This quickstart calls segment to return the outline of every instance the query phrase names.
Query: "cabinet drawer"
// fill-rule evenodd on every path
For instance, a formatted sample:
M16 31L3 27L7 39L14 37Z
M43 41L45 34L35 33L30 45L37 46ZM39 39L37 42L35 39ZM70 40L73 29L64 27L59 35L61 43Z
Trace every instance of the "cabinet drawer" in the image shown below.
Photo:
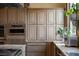
M27 54L25 55L30 56L45 56L47 54L43 52L42 54L42 52L40 53L35 52L33 53L34 52L30 53L32 52L27 52Z
M25 42L25 40L23 39L8 39L7 42L9 44L24 44Z
M27 46L27 51L46 51L46 46Z
M46 43L42 43L38 42L39 43L34 42L36 43L27 43L27 45L46 45Z

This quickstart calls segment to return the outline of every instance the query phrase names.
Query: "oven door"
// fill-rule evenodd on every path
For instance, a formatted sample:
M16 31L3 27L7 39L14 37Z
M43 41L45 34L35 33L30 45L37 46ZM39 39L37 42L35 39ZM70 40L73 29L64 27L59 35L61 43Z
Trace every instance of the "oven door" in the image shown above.
M16 24L18 25L12 25L9 27L9 31L10 35L24 35L25 31L25 29L24 31L25 26L21 24L22 25L18 24L20 25Z
M4 37L4 29L0 29L0 37Z
M24 35L24 29L10 29L9 32L10 30L10 34L15 35Z
M4 25L0 25L0 37L4 37Z

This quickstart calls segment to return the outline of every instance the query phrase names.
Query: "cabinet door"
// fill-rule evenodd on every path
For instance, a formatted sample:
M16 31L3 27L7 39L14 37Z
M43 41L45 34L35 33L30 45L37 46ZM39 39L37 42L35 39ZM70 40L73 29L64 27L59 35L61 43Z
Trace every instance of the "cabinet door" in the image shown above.
M28 25L28 38L29 42L31 40L36 40L36 25Z
M50 42L54 40L55 40L55 26L53 25L47 25L47 41Z
M37 10L37 16L38 24L46 24L46 10Z
M32 25L36 24L36 10L28 10L28 24L34 24Z
M18 23L18 19L17 16L18 18L17 12L17 8L8 8L8 24L17 24Z
M26 48L26 55L29 56L44 56L48 53L46 53L47 49L47 45L46 47L47 44L42 42L43 43L39 42L38 43L34 42L30 42L32 43L27 43Z
M25 14L24 12L25 12L24 8L18 8L18 23L21 24L25 24L25 18L24 20Z
M60 9L58 10L56 10L56 24L59 25L63 25L64 23L64 10Z
M26 8L24 8L24 17L25 25L29 24L28 23L28 9Z
M7 9L5 8L0 8L0 24L7 24Z
M38 25L37 34L37 40L46 40L46 25Z
M11 44L25 44L25 39L9 39L4 43Z
M55 24L55 10L47 10L47 24Z

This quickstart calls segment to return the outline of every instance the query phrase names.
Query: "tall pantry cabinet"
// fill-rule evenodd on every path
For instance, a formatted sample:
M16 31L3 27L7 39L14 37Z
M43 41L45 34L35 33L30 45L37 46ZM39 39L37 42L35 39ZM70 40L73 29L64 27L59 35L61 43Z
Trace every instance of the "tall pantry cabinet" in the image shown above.
M28 9L28 18L27 22L28 26L27 24L28 28L28 42L43 42L40 40L44 40L42 41L46 40L46 10L40 10L36 9L38 10L34 9Z
M4 27L5 42L4 43L7 43L8 42L8 44L13 42L13 39L14 39L14 42L18 44L18 43L17 43L19 40L22 41L24 40L25 41L25 39L20 40L20 39L16 40L16 38L9 39L8 37L10 37L10 35L9 35L10 33L9 33L9 29L11 25L25 25L25 9L23 8L10 7L10 8L0 8L0 25L3 25ZM6 41L8 41L6 42ZM18 41L16 42L16 41ZM10 41L10 42L9 42Z
M27 41L30 42L53 42L51 41L55 40L55 36L56 30L57 21L59 21L59 19L57 20L56 16L59 16L60 15L60 19L62 15L59 14L59 15L56 15L56 10L54 9L55 10L51 9L28 9L28 13L27 16L28 14L27 19L28 17L27 21L28 31L28 36ZM61 18L61 20L62 20L62 19Z
M7 43L10 44L25 44L25 30L26 32L25 27L26 29L25 24L25 9L21 7L20 8L16 8L12 7L14 8L8 8L7 15L8 13L8 22L7 22L8 24L7 28L8 26L8 30L7 33L8 31L7 39ZM9 29L10 29L12 25L23 25L24 27L23 26L24 30L24 34L22 35L16 35L18 34L14 35L12 35L8 32L10 32Z
M4 44L4 43L6 40L5 41L6 37L6 27L5 29L7 22L7 9L5 8L0 8L0 44Z

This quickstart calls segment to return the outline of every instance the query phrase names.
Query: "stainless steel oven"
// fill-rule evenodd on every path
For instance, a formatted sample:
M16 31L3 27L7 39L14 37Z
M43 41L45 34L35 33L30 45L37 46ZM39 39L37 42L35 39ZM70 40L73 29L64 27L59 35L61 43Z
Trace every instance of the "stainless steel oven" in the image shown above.
M4 37L4 25L0 25L0 37Z
M0 25L0 44L4 44L5 39L4 30L4 25Z
M9 28L9 34L12 35L24 35L25 31L25 26L23 25L11 25Z

